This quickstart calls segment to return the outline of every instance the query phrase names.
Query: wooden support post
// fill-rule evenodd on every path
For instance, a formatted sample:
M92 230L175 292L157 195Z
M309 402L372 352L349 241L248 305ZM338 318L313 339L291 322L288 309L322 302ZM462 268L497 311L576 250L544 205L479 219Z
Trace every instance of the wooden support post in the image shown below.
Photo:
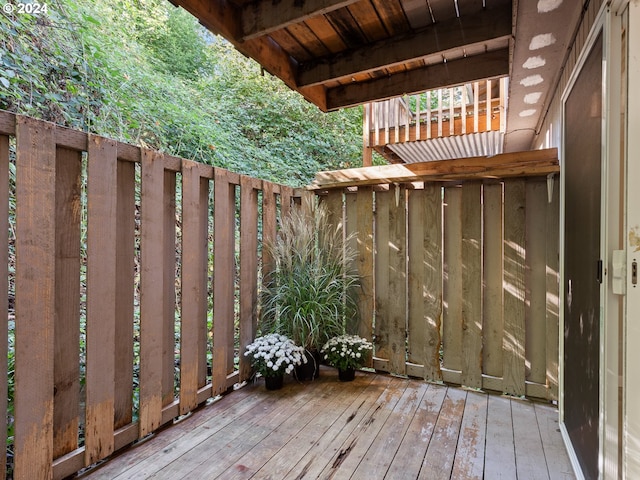
M370 143L370 136L372 128L372 118L371 111L372 113L373 103L363 104L363 155L362 166L366 167L372 165L372 150Z

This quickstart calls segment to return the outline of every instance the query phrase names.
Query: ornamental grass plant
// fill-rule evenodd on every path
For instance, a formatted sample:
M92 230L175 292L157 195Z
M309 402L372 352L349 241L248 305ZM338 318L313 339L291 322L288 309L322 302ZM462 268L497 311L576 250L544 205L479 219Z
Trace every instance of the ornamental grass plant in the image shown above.
M250 357L252 367L264 377L273 377L292 373L295 366L300 365L307 362L304 352L304 348L299 346L295 345L293 341L284 335L276 334L270 334L256 338L252 343L247 346L244 355Z
M265 272L266 284L262 293L261 332L277 332L287 336L310 351L318 351L329 338L343 334L348 327L347 323L356 317L357 306L355 294L360 281L353 267L356 253L348 245L349 237L345 237L342 226L331 224L326 204L317 205L311 200L306 200L302 207L293 209L290 216L283 218L277 239L266 247L274 260L275 268L270 272Z
M356 335L341 335L330 339L326 342L321 351L323 357L330 365L342 370L353 369L357 369L363 366L373 348L372 343Z

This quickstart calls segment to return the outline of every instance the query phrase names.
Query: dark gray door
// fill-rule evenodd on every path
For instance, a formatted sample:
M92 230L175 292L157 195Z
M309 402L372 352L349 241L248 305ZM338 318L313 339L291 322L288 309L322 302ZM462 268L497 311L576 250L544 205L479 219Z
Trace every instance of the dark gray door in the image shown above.
M565 109L565 225L564 266L565 270L564 345L564 422L586 479L596 479L598 475L599 429L599 359L600 337L599 333L600 287L602 276L602 266L600 259L601 201L602 97L602 35L599 36L566 102Z

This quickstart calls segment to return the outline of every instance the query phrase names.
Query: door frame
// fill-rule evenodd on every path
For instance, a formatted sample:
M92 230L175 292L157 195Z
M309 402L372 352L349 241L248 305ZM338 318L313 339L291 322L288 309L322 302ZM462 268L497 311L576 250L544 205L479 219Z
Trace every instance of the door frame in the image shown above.
M599 35L603 35L602 120L601 181L601 206L600 257L604 262L603 281L600 287L600 310L599 314L600 332L599 367L599 423L598 427L599 447L598 469L600 478L618 478L620 442L619 427L619 337L621 316L618 296L614 296L611 291L611 250L620 248L621 237L620 166L620 122L614 120L620 118L620 18L616 18L607 2L603 2L561 97L562 107L561 159L565 159L566 133L566 102ZM578 480L584 478L574 449L571 443L564 421L565 416L564 365L564 313L565 301L563 293L559 300L559 365L559 401L560 429ZM566 275L564 270L565 254L565 239L564 228L560 228L560 275L561 291L565 291ZM560 178L562 195L560 201L560 224L565 225L565 198L566 184L565 169L561 168Z
M603 3L596 18L562 96L561 158L564 158L565 134L565 107L566 101L599 34L603 33L603 106L601 169L601 205L600 258L606 261L600 290L600 314L599 457L598 461L599 479L640 478L640 461L637 456L640 439L640 409L636 406L640 390L640 348L640 324L631 331L627 323L633 309L640 318L640 287L634 290L635 298L633 305L627 299L631 287L630 267L632 259L626 252L629 251L627 226L631 224L640 225L640 211L630 211L628 205L640 205L640 189L627 188L631 178L640 179L640 162L628 162L629 151L640 157L640 136L630 133L640 131L640 94L625 96L627 86L640 83L640 59L633 67L628 50L624 59L622 49L623 11L635 10L629 16L635 19L635 30L630 25L627 31L627 45L640 42L640 1L615 0ZM560 317L559 340L560 351L559 394L560 427L577 478L584 478L564 424L564 296L560 295ZM613 250L625 252L627 271L624 292L613 290ZM560 228L560 283L565 283L564 262L564 228ZM565 221L564 192L561 198L561 226ZM566 179L561 168L560 182L563 193ZM622 71L622 65L627 65L627 72ZM628 111L629 121L622 115ZM637 347L624 349L625 344Z
M640 395L640 325L640 282L634 286L631 281L631 269L633 260L640 264L640 211L637 207L640 203L640 190L637 185L640 180L640 102L640 94L635 87L640 83L640 59L636 53L627 55L628 88L625 162L626 178L625 238L624 243L627 253L627 289L624 308L625 318L624 345L625 343L623 381L623 441L624 445L622 478L631 479L640 478L640 403L638 399ZM640 45L640 2L635 0L628 3L628 45Z

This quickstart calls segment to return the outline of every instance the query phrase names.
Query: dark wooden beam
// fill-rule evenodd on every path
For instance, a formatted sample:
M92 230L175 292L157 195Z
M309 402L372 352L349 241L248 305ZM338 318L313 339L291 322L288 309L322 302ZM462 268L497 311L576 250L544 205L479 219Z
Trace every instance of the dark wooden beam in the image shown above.
M255 60L269 73L279 78L289 87L300 92L307 100L316 105L322 110L326 112L326 93L324 87L320 86L297 88L295 76L298 66L296 61L274 41L270 37L265 36L242 42L241 12L229 0L169 0L175 5L183 8L199 19L200 23L214 33L222 36L232 43L239 52Z
M509 74L509 49L505 48L482 54L416 69L361 83L342 85L327 91L327 110L332 110L407 94L411 94L433 89L449 87L483 79L500 77Z
M350 77L356 74L371 72L379 69L401 64L435 54L460 49L470 45L481 44L491 40L502 39L506 42L512 33L512 20L511 5L481 12L467 17L455 18L435 24L413 34L387 39L365 47L328 58L323 58L300 65L297 81L299 86L316 85L327 81Z
M556 148L543 150L538 150L495 155L490 157L474 157L459 159L379 166L320 172L316 174L315 181L307 188L312 189L319 189L342 188L350 186L356 186L425 181L455 181L535 176L543 176L559 173L559 166Z
M277 2L263 1L248 3L242 9L241 19L243 40L250 40L267 34L273 31L284 28L292 24L299 23L309 18L321 15L354 3L359 0L308 0L304 1L294 0L281 0Z

